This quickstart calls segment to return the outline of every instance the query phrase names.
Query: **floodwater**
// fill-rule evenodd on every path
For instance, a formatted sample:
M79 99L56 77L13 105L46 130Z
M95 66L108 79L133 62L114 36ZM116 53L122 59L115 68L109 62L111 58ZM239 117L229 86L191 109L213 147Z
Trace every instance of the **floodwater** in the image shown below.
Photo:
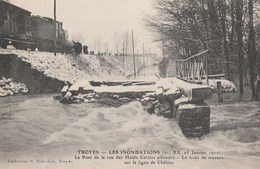
M77 154L77 150L98 150L99 152L111 150L133 149L138 150L158 150L162 151L183 150L201 150L209 152L218 152L225 158L222 160L208 160L199 162L195 160L181 160L177 161L172 165L158 165L149 166L149 168L248 168L258 168L260 159L260 102L254 102L236 103L221 105L211 105L211 133L200 139L188 139L183 136L180 129L177 124L173 119L168 119L146 113L139 102L134 102L117 108L109 107L103 107L97 104L78 104L64 105L53 99L53 95L39 95L37 96L21 96L0 98L0 164L6 168L15 168L16 165L20 168L27 168L33 164L23 164L19 163L13 164L7 162L11 159L22 160L42 159L40 160L73 160L72 164L61 165L48 163L40 164L35 164L34 168L68 168L75 168L84 165L82 168L109 168L110 165L103 161L96 162L83 160L77 161L73 158ZM109 161L119 165L112 168L136 168L144 166L123 165L123 161Z

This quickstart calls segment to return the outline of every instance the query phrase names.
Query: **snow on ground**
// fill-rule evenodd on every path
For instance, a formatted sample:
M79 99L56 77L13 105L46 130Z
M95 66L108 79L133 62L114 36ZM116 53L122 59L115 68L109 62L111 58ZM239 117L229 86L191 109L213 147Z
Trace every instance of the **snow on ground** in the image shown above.
M156 81L152 81L153 83L150 84L146 83L133 83L135 82L139 82L135 80L133 81L126 80L121 82L114 86L109 86L105 84L102 84L101 80L100 82L100 86L92 86L90 82L86 80L80 81L69 87L71 88L65 87L63 91L61 92L65 94L68 89L69 94L71 92L81 93L81 89L83 93L87 92L90 93L94 92L95 93L128 93L149 92L155 94L158 96L161 95L172 97L180 97L182 92L186 93L188 92L190 93L192 89L199 89L203 90L205 89L209 89L209 86L203 85L193 84L185 82L177 78L161 78ZM127 81L132 82L128 85L122 85ZM194 100L196 96L192 96ZM203 96L198 96L201 97L205 97ZM139 85L142 84L144 85Z
M20 50L15 50L0 49L0 54L15 54L24 61L31 64L32 68L44 73L48 77L56 78L62 81L67 81L73 83L77 82L79 80L84 80L103 79L103 80L110 79L114 79L120 77L124 77L125 73L129 73L122 64L111 56L106 56L84 55L84 54L76 56L72 55L63 55L58 52L55 57L53 53L45 52L32 52Z
M0 97L22 93L26 93L28 92L28 88L23 84L22 83L18 83L12 82L12 79L7 79L3 77L2 78L1 80L0 78Z
M236 92L237 90L233 82L230 81L225 79L209 79L209 86L214 90L212 91L217 92L217 82L221 82L222 91L226 93L232 92ZM207 83L206 80L202 80L202 83L205 84Z
M174 78L161 78L153 81L150 79L145 82L154 82L154 84L152 85L135 85L133 82L138 82L138 80L127 80L121 81L123 85L123 82L132 82L132 86L131 85L125 86L121 85L113 86L106 86L106 85L99 87L93 87L88 80L82 80L75 83L71 86L69 90L72 91L78 91L80 87L84 89L85 90L91 90L95 89L96 92L111 92L111 91L120 93L123 92L130 92L151 91L158 91L158 89L162 90L163 91L167 91L166 94L172 94L179 91L180 87L182 90L189 91L192 89L196 89L209 88L209 86L205 85L200 85L196 84L188 83L177 78L173 77ZM118 80L116 80L112 82L121 82Z
M152 92L156 91L156 89L155 85L145 85L143 86L126 86L128 87L122 86L111 86L95 87L94 90L95 92L100 93L104 93L108 92L119 93L136 92Z

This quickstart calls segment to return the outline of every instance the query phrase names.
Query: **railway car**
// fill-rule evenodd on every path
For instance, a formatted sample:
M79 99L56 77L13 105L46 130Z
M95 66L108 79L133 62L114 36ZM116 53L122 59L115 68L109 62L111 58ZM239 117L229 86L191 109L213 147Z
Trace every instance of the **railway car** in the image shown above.
M67 31L63 30L62 26L62 22L56 21L56 22L52 19L47 17L33 16L31 17L33 28L34 26L33 36L37 47L39 51L45 51L52 52L54 51L55 25L56 23L56 33L57 51L61 53L64 47L63 46L67 44L68 36Z
M68 40L68 32L63 29L63 22L55 21L51 18L38 16L32 16L30 11L19 7L7 1L0 0L0 48L6 48L9 44L13 45L16 49L20 49L25 50L29 48L32 50L38 49L39 51L52 52L54 51L55 30L56 32L56 42L57 52L64 53L72 53L75 47L72 42ZM55 28L55 23L56 25L56 31Z
M35 44L34 39L32 34L33 28L31 24L31 12L27 10L12 4L8 1L0 0L0 47L5 48L6 48L8 44L12 44L15 48L19 49L23 49L26 50L27 48L31 48L35 47Z

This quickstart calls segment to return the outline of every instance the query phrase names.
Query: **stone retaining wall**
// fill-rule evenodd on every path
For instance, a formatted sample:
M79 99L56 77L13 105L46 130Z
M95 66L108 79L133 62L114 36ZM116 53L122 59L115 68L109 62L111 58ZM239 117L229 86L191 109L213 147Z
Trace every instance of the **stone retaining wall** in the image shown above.
M60 91L64 85L64 82L61 81L50 77L47 77L44 73L34 69L31 66L31 64L24 62L14 54L0 54L0 77L11 78L14 82L21 83L25 84L29 90L28 94L34 94L51 93L55 93Z
M189 104L179 105L176 114L176 119L183 133L186 137L201 137L206 134L210 132L210 108L207 104L203 103L199 104Z

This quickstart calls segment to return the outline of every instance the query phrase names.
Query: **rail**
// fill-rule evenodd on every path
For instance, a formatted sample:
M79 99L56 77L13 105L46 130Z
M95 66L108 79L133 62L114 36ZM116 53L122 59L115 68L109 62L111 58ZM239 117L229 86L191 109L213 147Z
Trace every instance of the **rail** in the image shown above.
M206 50L202 52L192 56L184 60L179 59L177 60L176 61L176 73L177 77L187 81L189 82L193 82L194 83L199 82L203 79L206 79L208 85L208 77L209 79L208 70L208 56L209 50Z

